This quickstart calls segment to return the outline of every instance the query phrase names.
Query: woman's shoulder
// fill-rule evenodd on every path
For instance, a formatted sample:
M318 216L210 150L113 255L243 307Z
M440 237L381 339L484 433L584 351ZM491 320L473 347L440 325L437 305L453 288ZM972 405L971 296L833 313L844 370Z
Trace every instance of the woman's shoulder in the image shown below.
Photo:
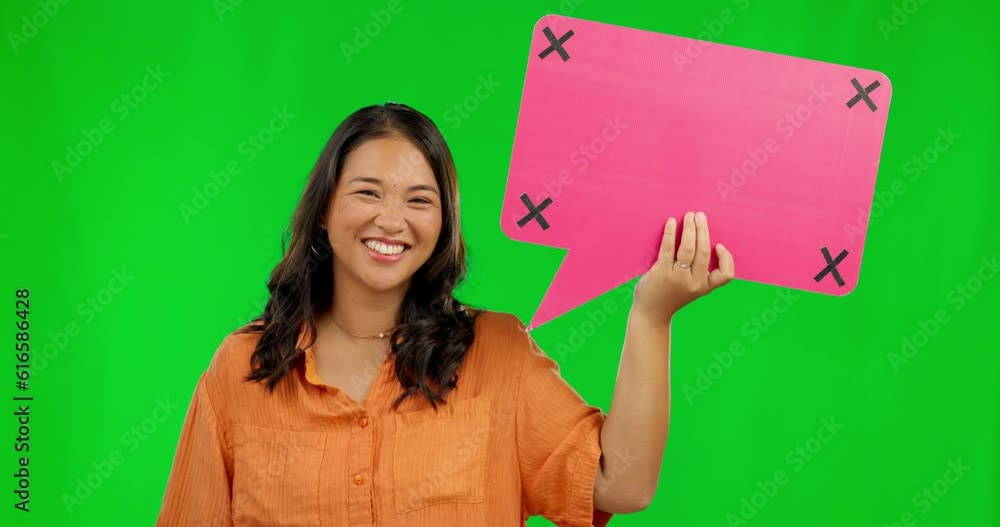
M220 340L206 370L206 376L208 381L218 386L241 382L249 372L250 362L260 336L260 331L255 331L252 325L246 325L231 331Z
M477 348L481 350L487 350L485 354L502 356L504 361L518 363L528 359L532 355L537 353L537 345L531 336L528 328L522 320L514 314L500 311L480 310L475 323L475 340L478 344Z
M508 337L514 334L527 332L527 328L519 318L515 314L499 311L495 311L483 308L466 308L475 318L475 330L477 338L481 337L490 338L498 338Z

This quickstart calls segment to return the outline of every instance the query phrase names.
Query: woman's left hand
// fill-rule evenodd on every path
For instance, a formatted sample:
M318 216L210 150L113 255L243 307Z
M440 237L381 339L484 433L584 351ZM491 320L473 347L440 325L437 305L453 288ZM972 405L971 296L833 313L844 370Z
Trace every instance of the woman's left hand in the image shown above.
M658 258L649 271L638 281L634 294L633 308L646 319L669 325L674 314L690 302L728 283L734 276L734 264L732 254L719 243L715 247L719 260L719 268L708 272L711 250L707 220L703 212L694 213L688 212L685 216L680 244L675 253L675 246L677 223L674 218L669 218L665 227Z

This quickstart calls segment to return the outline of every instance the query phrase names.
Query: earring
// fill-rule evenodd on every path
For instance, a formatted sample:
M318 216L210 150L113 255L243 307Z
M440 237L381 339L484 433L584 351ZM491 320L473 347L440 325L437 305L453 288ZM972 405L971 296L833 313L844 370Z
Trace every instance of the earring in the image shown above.
M326 229L320 228L315 239L326 240ZM315 240L310 246L313 253L317 255L321 255L321 252L317 248L317 243Z

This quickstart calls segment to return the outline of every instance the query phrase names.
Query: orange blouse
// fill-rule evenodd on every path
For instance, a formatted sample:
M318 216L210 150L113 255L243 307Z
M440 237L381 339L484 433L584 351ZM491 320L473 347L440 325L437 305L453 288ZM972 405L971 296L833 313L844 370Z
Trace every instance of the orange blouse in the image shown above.
M560 377L558 364L541 351L519 319L509 314L483 311L476 321L474 342L458 372L458 384L435 413L423 395L409 396L395 412L390 406L403 389L394 375L392 357L370 367L371 388L363 404L319 380L310 348L301 363L269 393L261 383L244 382L257 334L231 334L224 340L198 382L184 422L156 526L382 526L386 527L523 526L528 516L542 515L559 526L606 526L612 515L593 508L593 491L601 453L600 431L606 416L599 408L590 406Z

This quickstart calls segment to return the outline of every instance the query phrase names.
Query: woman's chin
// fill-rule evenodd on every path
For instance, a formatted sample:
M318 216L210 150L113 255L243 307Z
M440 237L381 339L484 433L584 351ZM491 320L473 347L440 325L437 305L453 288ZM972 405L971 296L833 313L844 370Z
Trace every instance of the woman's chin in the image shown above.
M408 281L398 278L388 278L382 277L380 278L370 278L363 281L364 285L373 292L380 293L388 293L397 290L404 290L408 285Z

